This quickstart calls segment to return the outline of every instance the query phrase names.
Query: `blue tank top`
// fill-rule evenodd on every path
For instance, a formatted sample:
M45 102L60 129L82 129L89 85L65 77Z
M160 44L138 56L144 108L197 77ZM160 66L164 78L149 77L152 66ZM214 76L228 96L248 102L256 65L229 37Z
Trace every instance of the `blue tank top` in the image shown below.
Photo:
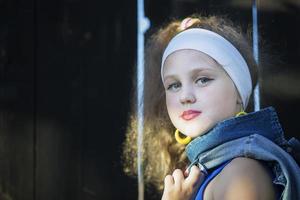
M204 191L211 180L217 176L223 169L225 166L231 162L231 160L230 160L226 162L217 167L216 169L209 174L201 185L197 193L195 200L203 200L204 192ZM280 196L283 189L281 186L277 185L275 185L275 187L276 199L280 199ZM269 169L269 172L272 177L272 179L276 177L274 175Z
M228 161L222 164L218 167L211 173L209 174L201 185L196 196L195 200L203 200L204 192L205 189L211 180L219 174L222 170L222 169L232 160Z

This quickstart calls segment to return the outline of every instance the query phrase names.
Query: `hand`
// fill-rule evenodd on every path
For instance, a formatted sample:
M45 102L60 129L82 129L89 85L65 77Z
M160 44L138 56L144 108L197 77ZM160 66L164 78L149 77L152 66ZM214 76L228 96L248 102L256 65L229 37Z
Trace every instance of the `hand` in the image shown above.
M188 171L182 172L182 170L178 169L174 170L173 174L171 175L167 175L164 180L164 189L163 193L162 200L190 200L194 198L197 193L199 187L203 181L204 179L204 175L197 166L192 166L189 174L188 175Z

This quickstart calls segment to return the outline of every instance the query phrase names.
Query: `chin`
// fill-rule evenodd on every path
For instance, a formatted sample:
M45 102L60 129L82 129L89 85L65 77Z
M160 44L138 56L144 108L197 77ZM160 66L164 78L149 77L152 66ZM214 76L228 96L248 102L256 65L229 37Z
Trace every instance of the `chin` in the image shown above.
M204 135L211 130L214 126L215 125L211 124L208 126L199 128L197 134L195 134L197 138L198 135L199 136Z
M212 122L208 120L203 121L197 121L193 123L187 124L177 124L177 126L180 132L187 136L194 138L205 134L213 127L214 123L210 123ZM204 125L206 126L203 126Z
M199 136L204 135L207 131L209 129L205 128L196 128L198 129L188 130L183 133L187 133L185 135L189 136L190 137L195 138Z

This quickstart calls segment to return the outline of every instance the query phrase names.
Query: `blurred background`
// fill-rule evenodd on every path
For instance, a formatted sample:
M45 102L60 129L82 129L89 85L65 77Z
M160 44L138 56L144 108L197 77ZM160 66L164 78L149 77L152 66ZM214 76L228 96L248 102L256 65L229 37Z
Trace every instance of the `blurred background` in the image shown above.
M137 180L123 175L121 162L121 155L130 103L133 74L137 57L137 2L132 0L97 1L93 0L0 0L0 185L1 199L18 200L56 200L137 199ZM287 138L294 136L299 138L300 88L300 15L300 0L259 0L258 5L258 27L260 40L259 49L263 60L263 51L271 54L265 65L261 65L261 107L274 106L277 110ZM146 34L146 38L158 27L173 17L182 17L196 12L204 15L217 14L226 15L245 30L252 28L252 0L145 0L145 14L150 20L151 26ZM152 189L146 189L145 199L161 199Z

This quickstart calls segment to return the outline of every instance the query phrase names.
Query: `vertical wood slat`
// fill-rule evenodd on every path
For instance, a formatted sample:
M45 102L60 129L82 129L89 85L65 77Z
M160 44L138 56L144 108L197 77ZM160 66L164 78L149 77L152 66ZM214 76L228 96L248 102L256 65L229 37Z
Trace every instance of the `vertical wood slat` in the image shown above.
M34 2L21 0L19 1L12 0L1 1L0 14L1 21L0 26L0 190L3 194L0 199L17 199L32 200L34 197L34 106L34 18Z
M81 149L80 142L82 110L81 109L81 97L82 93L81 84L81 69L82 65L79 52L74 48L68 20L69 20L66 12L69 8L64 6L65 1L48 1L37 2L37 67L37 110L37 120L36 124L37 128L37 157L36 180L36 199L49 200L54 200L80 199L80 190L79 186L80 182L80 154Z

